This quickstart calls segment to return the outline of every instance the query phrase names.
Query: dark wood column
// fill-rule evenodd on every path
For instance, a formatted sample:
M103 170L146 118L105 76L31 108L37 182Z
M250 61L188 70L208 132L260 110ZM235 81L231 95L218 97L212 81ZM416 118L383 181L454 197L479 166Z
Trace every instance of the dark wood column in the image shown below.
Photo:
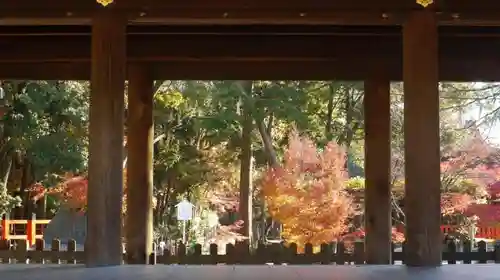
M148 69L140 65L131 65L128 72L129 76L128 97L128 116L127 139L128 156L127 163L127 195L126 246L127 262L134 264L148 264L149 260L149 256L152 252L153 234L153 207L152 203L153 191L153 114L152 110L153 104L153 80L149 74Z
M87 240L85 249L87 266L91 267L109 265L120 265L122 261L122 207L123 185L123 169L122 165L123 157L124 103L124 86L126 75L126 21L108 9L103 9L93 18L92 29L92 44L90 116L89 133L89 171Z
M434 10L420 10L410 14L403 28L403 52L404 108L405 170L406 177L405 188L406 238L407 242L406 253L406 263L410 266L437 266L441 264L441 256L442 244L440 226L441 219L440 206L440 146L439 113L438 62L438 36L437 25Z
M391 202L390 198L391 190L390 175L391 169L391 129L390 106L390 81L380 76L365 81L364 109L365 119L365 213L365 228L366 232L365 245L367 264L391 264Z

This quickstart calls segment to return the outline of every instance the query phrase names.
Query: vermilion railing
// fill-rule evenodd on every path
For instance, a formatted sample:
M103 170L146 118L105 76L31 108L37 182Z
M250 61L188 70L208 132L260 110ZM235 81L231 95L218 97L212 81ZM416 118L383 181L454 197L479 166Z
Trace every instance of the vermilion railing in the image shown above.
M477 227L476 229L476 233L475 237L477 238L492 239L499 240L500 238L500 226L494 227L486 227L482 226L484 227ZM444 234L453 230L454 226L448 225L443 225L441 226L441 230Z
M18 220L2 219L0 223L0 240L26 240L29 246L34 245L37 239L43 239L43 234L37 234L37 225L47 225L51 220L38 220L34 219L28 220ZM21 235L12 233L12 226L16 225L26 225L26 231L25 229L26 234Z
M1 232L0 240L27 240L27 242L30 246L34 245L36 240L43 238L43 234L37 234L37 225L46 225L51 221L46 219L42 220L30 219L32 220L16 220L2 219L0 223ZM500 240L500 226L495 227L477 227L476 232L476 238L493 239ZM11 226L15 225L26 225L26 234L20 235L11 233ZM442 225L441 230L443 233L447 233L453 230L454 226L450 225Z

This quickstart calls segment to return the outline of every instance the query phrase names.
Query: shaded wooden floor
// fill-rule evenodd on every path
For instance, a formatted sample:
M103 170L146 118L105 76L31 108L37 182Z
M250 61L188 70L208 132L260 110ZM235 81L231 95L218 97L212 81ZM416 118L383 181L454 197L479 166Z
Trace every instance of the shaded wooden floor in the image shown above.
M257 266L229 266L224 265L216 266L168 266L164 265L146 266L125 266L94 268L88 269L81 266L69 265L22 265L2 264L0 268L0 280L40 280L53 279L92 280L96 279L103 280L119 279L124 280L134 280L143 279L154 280L158 279L179 280L193 280L197 279L210 280L248 280L259 279L272 280L276 279L297 280L392 280L487 280L500 279L500 264L466 265L445 265L438 268L409 268L397 265L387 266L322 266L318 265L268 266L263 265Z

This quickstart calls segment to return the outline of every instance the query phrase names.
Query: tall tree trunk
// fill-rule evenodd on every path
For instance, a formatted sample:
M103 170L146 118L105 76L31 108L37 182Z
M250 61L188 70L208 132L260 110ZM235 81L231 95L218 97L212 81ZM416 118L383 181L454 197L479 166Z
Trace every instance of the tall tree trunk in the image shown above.
M27 191L29 187L32 182L32 178L30 170L31 166L30 162L25 157L20 161L22 162L20 167L21 169L21 174L19 188L19 195L22 200L22 205L14 209L14 217L17 219L27 219L31 217L31 214L34 209L34 203L31 199L30 193Z
M241 148L241 153L240 157L241 161L240 170L240 195L239 212L241 219L244 222L241 230L241 234L248 238L249 242L252 243L253 239L253 228L252 224L253 214L253 203L252 169L252 139L251 139L253 127L252 109L247 99L242 105L242 123ZM252 81L239 81L242 87L248 96L251 96L252 88Z
M3 183L6 190L6 192L8 188L7 187L8 182L11 172L13 163L13 159L8 156L7 155L8 161L7 165L3 178Z
M258 119L255 119L257 126L258 129L261 136L264 147L268 157L268 161L270 166L274 168L279 167L279 163L277 157L276 152L273 146L271 136L267 133L267 129L263 121Z
M47 197L46 196L42 196L36 203L36 215L37 219L45 219L47 215L46 214L47 210L46 212Z
M23 165L22 173L21 186L20 188L21 196L23 199L23 209L24 207L23 218L26 219L30 219L35 209L35 203L31 196L30 192L28 192L29 187L33 182L32 171L33 165L25 158Z
M332 128L333 120L334 104L335 90L333 86L333 82L329 84L329 97L328 101L327 112L325 130L325 135L328 141L331 141L333 138Z
M258 129L263 143L264 149L267 155L268 159L268 163L271 168L278 168L280 165L278 161L277 155L272 142L272 137L271 133L272 125L272 114L267 128L263 120L256 118L255 119L256 124ZM266 204L265 197L261 197L261 219L262 227L261 238L265 241L267 234L273 227L281 229L281 224L271 219L271 223L267 223L266 211L267 207ZM280 229L278 234L281 235Z

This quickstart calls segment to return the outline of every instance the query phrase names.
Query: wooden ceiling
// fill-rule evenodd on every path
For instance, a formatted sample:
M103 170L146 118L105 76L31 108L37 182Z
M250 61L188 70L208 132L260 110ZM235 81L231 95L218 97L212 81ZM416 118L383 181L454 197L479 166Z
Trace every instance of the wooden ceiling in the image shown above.
M108 8L124 14L130 19L131 23L180 24L297 24L386 25L400 24L410 10L422 8L413 0L116 0ZM104 8L92 0L52 0L48 1L32 0L6 0L0 2L0 24L25 24L29 25L52 24L89 24L93 13ZM434 0L432 7L438 15L441 24L462 25L500 25L500 2L496 0Z
M413 0L148 0L117 0L107 8L103 8L93 0L17 0L13 1L0 1L0 78L39 79L90 79L90 26L92 15L103 9L112 9L128 17L128 63L148 63L157 79L330 79L363 80L375 71L384 71L393 80L400 80L402 75L402 43L400 26L407 14L413 10L422 8ZM500 81L500 27L500 0L436 0L432 7L440 22L440 79L454 81Z

